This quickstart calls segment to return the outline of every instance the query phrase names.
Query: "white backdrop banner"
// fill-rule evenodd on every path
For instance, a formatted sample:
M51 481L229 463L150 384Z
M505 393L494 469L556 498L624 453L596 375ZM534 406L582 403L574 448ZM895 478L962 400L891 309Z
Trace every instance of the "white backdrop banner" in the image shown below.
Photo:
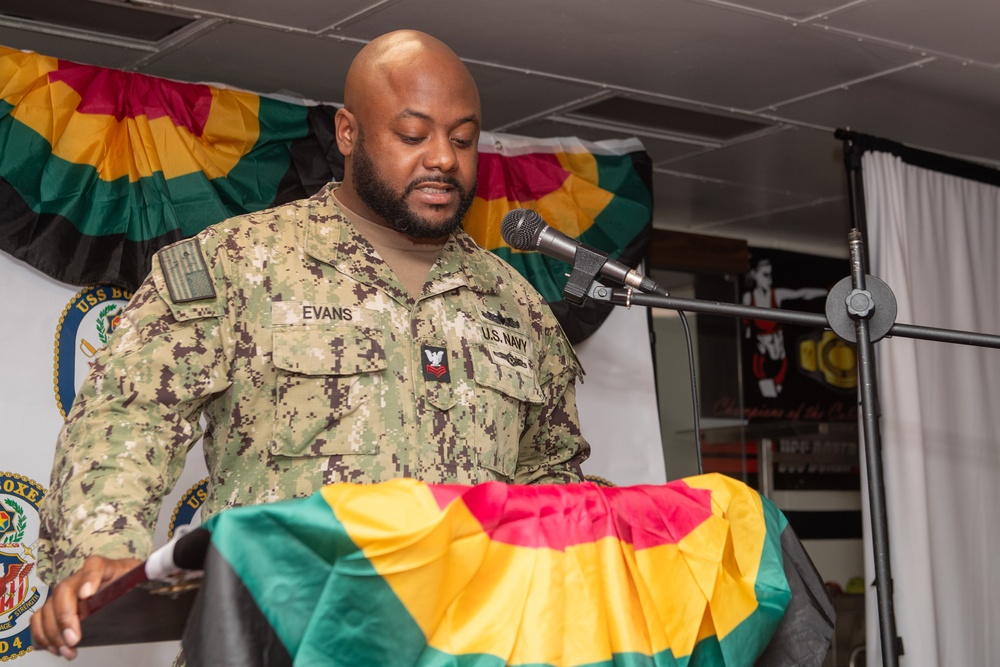
M947 665L1000 665L1000 575L995 563L1000 547L997 513L1000 501L1000 350L893 337L877 343L883 457L897 629L906 650L900 663L908 667ZM1000 188L912 166L885 152L868 152L862 158L872 274L887 282L899 302L896 322L1000 335L1000 261ZM868 666L881 665L874 588L870 589L867 608ZM867 582L875 580L870 543L867 538Z
M661 438L658 407L653 374L653 364L646 308L636 307L629 309L617 307L608 317L598 330L575 348L586 373L583 384L578 386L578 405L582 429L592 448L591 458L583 465L585 474L602 477L620 486L642 484L661 484L667 482Z

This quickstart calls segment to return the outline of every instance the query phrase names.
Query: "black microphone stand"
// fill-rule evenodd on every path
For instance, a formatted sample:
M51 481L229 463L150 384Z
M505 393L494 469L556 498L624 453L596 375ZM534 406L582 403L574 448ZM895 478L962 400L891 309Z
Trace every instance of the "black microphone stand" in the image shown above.
M874 343L886 335L995 348L1000 349L1000 336L928 327L895 324L897 308L894 295L884 282L865 273L864 250L861 233L857 228L849 232L851 275L838 282L828 294L825 315L778 309L647 294L628 289L613 288L594 282L602 265L586 253L577 252L573 271L563 297L573 303L582 304L581 285L590 285L585 295L596 300L627 307L634 305L716 315L755 319L830 329L841 338L857 345L859 386L865 447L879 623L883 666L898 667L902 646L896 631L889 552L888 528L877 405L877 381L874 358Z

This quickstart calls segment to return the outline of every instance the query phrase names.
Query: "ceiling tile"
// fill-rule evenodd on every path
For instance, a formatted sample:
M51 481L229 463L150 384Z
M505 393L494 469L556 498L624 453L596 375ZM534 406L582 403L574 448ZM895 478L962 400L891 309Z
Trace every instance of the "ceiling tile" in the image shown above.
M1000 64L1000 42L997 38L997 21L1000 4L993 0L950 0L946 3L939 0L879 0L855 5L826 19L828 25L913 46L916 50L925 49L991 64Z
M126 48L77 39L36 32L19 30L0 26L0 44L10 48L32 51L44 56L59 58L79 63L111 68L124 69L143 57L149 55L149 51Z
M149 64L143 71L148 74L188 81L218 83L266 94L287 94L322 102L342 102L344 81L348 67L360 48L357 44L330 39L321 39L240 24L225 24L213 31L202 35L177 51L169 53Z
M841 142L834 137L832 132L803 128L788 127L786 129L733 145L656 165L665 169L736 183L757 189L815 197L839 196L845 194L846 179Z
M737 184L723 183L654 171L653 180L656 195L654 199L654 224L659 227L709 233L712 228L724 222L762 215L767 212L806 204L810 199L787 193L754 190Z
M874 135L920 148L995 161L1000 160L1000 124L997 120L1000 109L1000 72L943 61L935 61L918 68L911 68L840 90L779 107L776 116L833 128L843 128Z
M194 19L189 15L138 6L134 3L116 2L98 2L75 0L47 0L43 2L25 2L21 0L0 0L0 18L18 20L51 28L101 34L116 38L135 40L151 44L162 40L193 23Z
M464 58L503 63L529 71L541 69L560 76L740 109L755 109L914 61L915 56L900 50L756 16L741 11L679 0L618 0L612 4L603 0L578 0L572 3L540 3L530 0L477 4L476 21L441 22L439 15L466 14L469 5L463 0L413 0L393 5L346 28L344 34L369 39L391 28L410 27L427 31L445 41Z
M849 3L842 0L740 0L736 2L717 3L727 5L731 7L744 7L749 9L801 20L815 16L835 9ZM714 0L707 1L714 4Z
M322 30L355 14L377 3L373 0L337 0L337 2L309 2L284 0L280 2L269 0L184 0L183 7L195 13L202 12L225 17L240 17L252 21L312 31Z
M728 237L745 239L750 246L767 247L834 257L849 257L848 235L851 225L848 202L845 198L765 214L713 227L705 232Z
M468 66L479 89L483 113L483 126L487 131L502 127L504 132L519 134L519 130L515 128L506 129L508 125L529 117L584 99L598 92L597 88L568 82L550 81L507 70L478 66L474 64Z

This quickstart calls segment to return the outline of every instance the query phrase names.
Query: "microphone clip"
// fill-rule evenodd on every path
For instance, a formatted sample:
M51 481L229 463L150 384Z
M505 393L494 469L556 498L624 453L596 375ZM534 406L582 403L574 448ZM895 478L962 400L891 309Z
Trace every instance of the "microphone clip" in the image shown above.
M564 300L575 305L582 305L588 295L588 291L608 259L608 255L600 251L581 244L576 250L573 265L573 270L563 291Z

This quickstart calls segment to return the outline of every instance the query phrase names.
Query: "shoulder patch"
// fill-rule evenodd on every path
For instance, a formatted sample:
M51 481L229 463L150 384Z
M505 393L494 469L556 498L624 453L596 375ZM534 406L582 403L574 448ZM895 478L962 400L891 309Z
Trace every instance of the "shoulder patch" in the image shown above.
M160 262L165 282L172 300L176 303L183 303L217 297L206 262L197 239L192 238L160 250Z

